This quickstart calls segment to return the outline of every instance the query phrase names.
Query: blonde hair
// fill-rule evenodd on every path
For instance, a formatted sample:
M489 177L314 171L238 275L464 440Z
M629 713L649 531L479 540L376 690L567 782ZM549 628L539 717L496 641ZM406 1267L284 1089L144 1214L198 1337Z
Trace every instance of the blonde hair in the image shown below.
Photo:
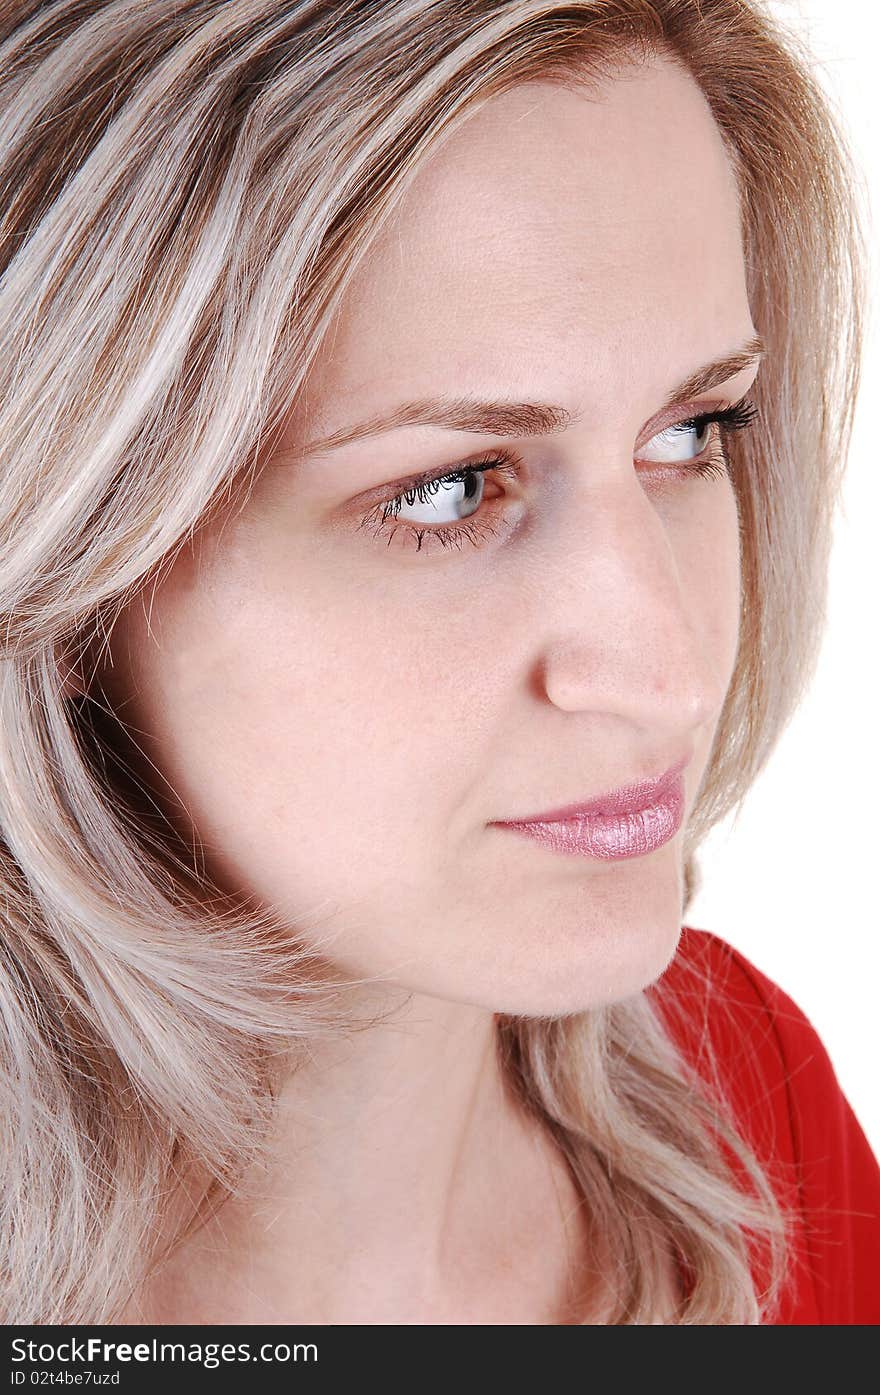
M0 916L0 1102L3 1151L0 1313L5 1324L113 1322L154 1262L176 1184L192 1169L211 1180L204 1196L226 1196L264 1145L273 1110L273 1060L282 1052L351 1024L341 987L321 979L319 961L270 913L222 897L138 787L121 755L117 714L61 689L65 664L99 646L120 610L171 563L212 509L248 490L260 452L275 440L355 267L441 139L494 94L533 78L580 85L657 54L683 65L704 92L737 171L751 311L769 351L752 394L766 429L741 433L728 444L742 530L742 630L737 663L685 844L685 913L697 879L696 850L708 830L743 798L797 705L819 653L833 512L849 441L859 373L864 253L846 141L798 43L756 0L387 0L383 3L252 0L27 0L0 11L0 164L4 201L0 245ZM719 1103L724 1085L705 1081L677 1050L650 992L560 1019L498 1017L498 1047L512 1086L557 1138L618 1267L608 1305L583 1312L585 1323L757 1323L771 1320L786 1281L789 1219L762 1164ZM662 1258L671 1245L692 1276L691 1291L672 1314L660 1302ZM737 1154L750 1187L733 1174L720 1145ZM761 1246L769 1278L757 1283L753 1262Z

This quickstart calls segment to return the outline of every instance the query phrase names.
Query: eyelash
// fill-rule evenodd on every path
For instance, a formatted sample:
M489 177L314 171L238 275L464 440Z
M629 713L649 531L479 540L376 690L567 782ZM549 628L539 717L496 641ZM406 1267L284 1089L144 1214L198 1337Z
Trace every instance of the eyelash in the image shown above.
M487 454L450 470L413 480L367 515L358 526L370 529L377 538L385 533L387 520L396 518L403 501L429 503L437 483L449 484L466 481L469 476L492 470L515 482L519 477L523 463L520 457L509 450ZM731 407L693 416L662 430L696 430L699 435L711 424L719 425L719 435L716 440L721 449L704 460L696 458L694 462L671 462L685 471L708 478L721 477L727 473L727 458L723 448L723 438L726 433L747 428L758 415L757 407L745 397ZM479 547L488 536L496 536L498 529L487 521L462 524L446 524L434 527L417 525L406 520L392 528L388 537L388 546L400 526L416 541L416 550L421 551L424 537L436 538L443 547L461 548L465 538ZM379 513L377 526L370 528Z

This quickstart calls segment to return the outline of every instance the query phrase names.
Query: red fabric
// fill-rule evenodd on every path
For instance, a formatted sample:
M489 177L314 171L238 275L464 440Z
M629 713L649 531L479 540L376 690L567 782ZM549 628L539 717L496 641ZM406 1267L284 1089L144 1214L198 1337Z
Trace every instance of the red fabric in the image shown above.
M797 1211L794 1267L776 1325L880 1324L880 1166L837 1079L827 1052L813 1025L794 1001L736 949L712 933L685 925L675 957L661 978L649 990L661 1007L671 1033L702 1075L707 1076L701 1041L707 1031L741 1131L766 1169L778 1197Z

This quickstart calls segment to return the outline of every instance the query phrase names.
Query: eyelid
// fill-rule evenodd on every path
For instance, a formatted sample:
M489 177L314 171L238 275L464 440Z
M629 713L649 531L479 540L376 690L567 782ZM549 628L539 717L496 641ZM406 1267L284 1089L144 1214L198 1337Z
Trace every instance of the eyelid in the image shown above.
M636 441L636 451L661 432L684 421L690 421L694 417L710 416L715 412L729 412L745 405L757 379L757 367L749 374L749 381L742 392L724 392L724 385L714 388L700 399L693 399L688 402L679 402L662 410L644 428L643 435Z
M499 442L497 445L467 456L452 460L440 466L428 469L415 475L385 484L367 492L360 496L360 504L367 504L394 498L403 493L417 489L421 485L453 473L470 468L475 469L486 462L496 460L501 454L515 457L517 453Z

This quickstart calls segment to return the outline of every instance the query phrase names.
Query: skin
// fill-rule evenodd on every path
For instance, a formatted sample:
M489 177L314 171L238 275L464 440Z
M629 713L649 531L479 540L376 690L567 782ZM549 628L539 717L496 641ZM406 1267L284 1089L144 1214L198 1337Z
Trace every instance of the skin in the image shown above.
M668 472L652 458L666 394L706 361L741 347L755 332L747 297L734 179L717 128L696 85L661 60L584 94L535 81L491 101L424 166L391 227L360 268L289 425L244 511L204 530L157 587L131 605L111 637L113 697L180 801L217 879L284 910L294 933L309 941L308 907L329 905L334 968L373 981L371 1001L393 1010L388 1022L316 1051L283 1089L273 1164L183 1249L131 1315L133 1321L562 1322L584 1276L596 1284L602 1260L564 1160L505 1094L494 1052L494 1013L567 1014L632 995L660 976L677 947L682 900L682 833L649 855L613 862L565 856L490 825L656 775L686 752L686 817L704 774L737 653L740 580L736 504L731 480ZM517 518L516 530L450 549L358 529L368 511L420 471L454 467L500 446L522 458L519 481L486 475L485 519ZM441 394L559 403L580 418L563 432L531 440L408 426L317 456L306 444L413 397ZM737 403L756 377L756 364L688 404L672 421ZM695 431L680 454L709 453Z

